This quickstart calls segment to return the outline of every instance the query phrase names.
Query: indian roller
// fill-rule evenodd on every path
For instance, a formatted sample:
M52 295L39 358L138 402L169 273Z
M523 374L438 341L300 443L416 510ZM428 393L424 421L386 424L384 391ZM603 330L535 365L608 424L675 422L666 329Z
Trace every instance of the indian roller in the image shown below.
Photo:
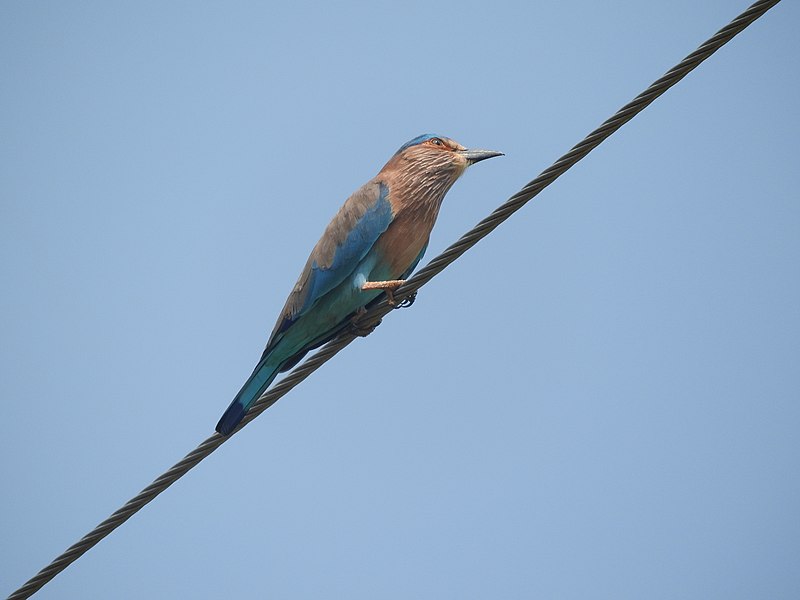
M221 435L229 435L278 374L292 368L309 352L336 337L369 303L385 293L390 304L394 305L393 293L413 271L425 253L429 238L445 194L470 165L503 154L497 151L468 149L449 138L425 133L402 145L375 177L350 196L327 227L312 252L279 317L259 362L218 423L216 429Z

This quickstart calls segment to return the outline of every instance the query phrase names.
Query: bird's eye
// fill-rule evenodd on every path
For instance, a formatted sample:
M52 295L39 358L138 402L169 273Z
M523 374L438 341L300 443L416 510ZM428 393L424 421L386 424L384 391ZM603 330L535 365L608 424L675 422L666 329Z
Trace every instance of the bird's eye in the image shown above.
M433 145L439 146L443 146L444 144L442 140L438 138L431 138L429 142Z

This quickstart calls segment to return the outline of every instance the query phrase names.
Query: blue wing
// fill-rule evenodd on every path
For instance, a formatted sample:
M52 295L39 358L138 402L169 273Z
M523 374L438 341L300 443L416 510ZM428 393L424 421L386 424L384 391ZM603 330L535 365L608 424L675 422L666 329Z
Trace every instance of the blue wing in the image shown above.
M265 355L272 349L289 327L310 310L317 301L352 275L359 262L364 258L381 235L386 231L393 219L392 207L388 197L388 188L381 182L372 181L361 188L348 199L328 226L312 252L302 273L288 299L275 327L265 350Z

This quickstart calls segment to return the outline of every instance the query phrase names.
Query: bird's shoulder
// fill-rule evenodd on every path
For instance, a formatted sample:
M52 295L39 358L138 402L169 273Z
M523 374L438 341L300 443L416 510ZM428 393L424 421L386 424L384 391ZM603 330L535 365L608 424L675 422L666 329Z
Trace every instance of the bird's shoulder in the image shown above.
M386 229L394 216L389 196L388 186L381 180L376 178L366 183L348 198L328 225L309 258L310 263L318 269L330 269L340 256L342 260L353 253L363 256L362 250L365 243L374 243L374 237Z

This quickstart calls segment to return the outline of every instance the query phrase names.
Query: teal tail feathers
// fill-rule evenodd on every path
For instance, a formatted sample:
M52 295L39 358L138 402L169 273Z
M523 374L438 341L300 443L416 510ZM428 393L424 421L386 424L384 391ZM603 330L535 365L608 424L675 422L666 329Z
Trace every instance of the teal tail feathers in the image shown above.
M227 436L232 432L244 417L250 408L277 376L281 366L270 363L265 359L259 363L253 373L238 393L217 424L216 431L221 434Z

